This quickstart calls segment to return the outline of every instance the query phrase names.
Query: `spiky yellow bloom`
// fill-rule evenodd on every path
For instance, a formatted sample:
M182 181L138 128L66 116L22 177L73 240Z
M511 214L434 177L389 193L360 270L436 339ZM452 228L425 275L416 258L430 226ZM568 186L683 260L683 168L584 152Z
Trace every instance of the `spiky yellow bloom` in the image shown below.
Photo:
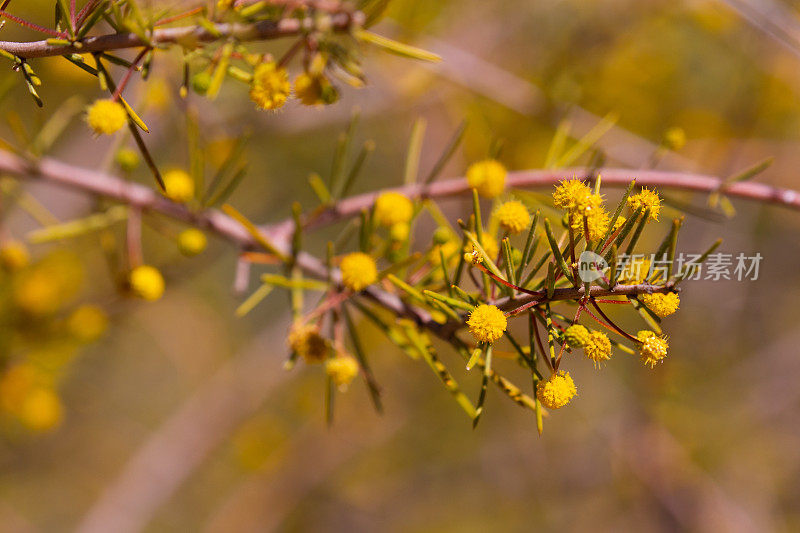
M662 294L664 293L642 294L640 297L641 301L652 311L661 318L666 317L674 313L678 310L680 302L678 294L673 292Z
M325 372L332 380L335 385L340 388L346 388L358 374L359 370L359 365L356 359L347 354L339 353L335 357L328 359L325 363Z
M485 231L481 236L480 242L481 246L492 261L496 261L499 253L499 245L496 239ZM464 252L471 254L475 249L474 245L469 244L464 248ZM480 255L475 259L480 259Z
M190 175L181 169L174 169L165 173L162 177L165 189L163 193L166 197L176 202L181 203L187 202L193 198L195 190L195 186L194 181Z
M104 310L94 305L82 305L73 311L66 321L67 328L70 334L76 339L84 343L89 343L94 341L101 337L108 327L108 317Z
M16 271L27 266L30 260L30 256L26 246L22 243L18 241L10 241L0 245L0 265L4 269L10 272Z
M506 202L499 206L495 212L495 216L499 222L501 228L511 234L517 234L527 229L530 224L530 215L526 206L520 201L513 200Z
M389 235L391 240L397 242L404 242L408 239L410 232L410 224L401 222L392 225L389 230Z
M565 339L568 345L572 348L578 348L586 345L590 338L590 334L587 328L579 324L574 324L565 329Z
M602 197L598 195L593 194L589 186L577 179L562 180L553 194L554 203L558 207L574 213L582 212L587 207L597 207L602 205Z
M618 229L624 225L627 220L625 216L619 215L612 229L614 231L618 230Z
M576 237L582 236L584 232L584 225L588 227L590 241L596 242L603 238L607 232L610 221L610 216L602 207L598 206L585 211L586 215L586 224L584 224L584 211L576 212L571 215L572 228Z
M207 245L207 238L203 232L194 228L189 228L182 231L178 236L178 248L181 253L186 256L194 256L203 252Z
M129 277L129 284L132 291L136 296L149 301L155 301L161 298L165 289L165 284L164 279L159 270L152 266L148 265L141 265L132 270Z
M368 255L360 252L347 254L342 260L340 266L343 284L348 288L356 292L359 292L377 280L377 267L374 259Z
M537 399L548 409L557 409L567 405L572 398L577 394L577 389L569 373L563 370L553 374L547 381L539 381L536 388Z
M394 192L384 192L378 196L375 203L374 214L376 221L383 226L389 227L399 223L408 223L412 218L414 209L412 201L400 193Z
M295 323L290 330L287 339L287 343L291 351L304 359L307 364L321 363L326 357L328 348L326 340L322 337L318 326L311 324L305 324Z
M647 219L657 221L658 219L661 207L661 201L656 191L643 188L641 192L635 195L630 196L627 201L628 205L632 212L634 212L641 207L643 211L649 209L649 215Z
M111 135L124 127L127 122L127 113L124 107L118 102L108 99L97 100L87 109L86 120L91 129L97 134Z
M605 333L596 330L590 332L584 350L585 355L596 364L610 359L612 349L610 340Z
M255 69L250 91L250 98L260 109L267 110L277 109L283 106L286 102L291 90L287 71L273 62L266 62L258 65Z
M492 159L488 159L471 164L466 173L467 181L470 187L476 189L481 196L488 198L493 198L498 196L504 191L507 174L507 170L499 161Z
M473 310L467 322L470 332L478 342L491 343L500 338L507 328L507 319L503 312L497 307L493 305L482 304Z
M335 103L339 98L339 91L323 76L313 76L306 73L302 73L296 78L294 84L294 94L300 100L302 104L307 106L324 105Z
M653 332L648 330L638 331L637 338L643 343L639 348L640 356L640 360L646 365L653 367L667 356L668 350L668 344L666 336L658 336Z

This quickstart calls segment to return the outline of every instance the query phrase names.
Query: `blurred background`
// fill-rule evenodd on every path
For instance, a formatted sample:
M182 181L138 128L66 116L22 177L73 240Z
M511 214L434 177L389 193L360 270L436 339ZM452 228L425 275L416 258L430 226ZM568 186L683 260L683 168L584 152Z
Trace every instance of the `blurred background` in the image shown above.
M44 401L45 415L4 421L0 450L0 531L195 531L459 531L599 530L796 531L800 528L800 372L797 299L800 294L800 213L735 200L736 217L707 216L704 199L667 191L673 201L693 203L679 240L679 250L699 254L717 237L725 238L721 252L764 256L758 281L696 281L685 284L680 312L664 321L672 349L666 362L651 370L620 351L602 371L578 356L565 362L580 389L577 399L545 420L544 436L538 436L533 415L490 388L486 413L476 430L427 367L401 353L366 322L361 333L384 394L385 414L375 415L362 382L337 397L334 427L324 424L324 373L302 365L283 371L289 305L285 295L277 291L242 320L233 315L244 296L232 291L237 250L213 237L205 254L189 260L178 254L174 236L182 226L154 214L144 232L144 258L164 271L168 292L157 304L119 297L101 243L122 239L122 230L82 236L64 244L31 246L39 275L47 277L47 260L71 273L57 299L61 314L68 317L82 303L100 304L110 318L105 334L87 347L59 333L68 321L17 329L3 320L5 363L52 368L59 400ZM313 205L307 174L328 172L337 136L359 107L358 141L374 139L378 146L355 189L360 192L401 183L407 139L418 116L428 121L421 168L430 169L462 119L469 123L464 143L444 173L454 178L502 139L501 160L512 170L542 167L556 127L566 119L578 138L612 112L619 120L598 142L610 165L637 169L647 165L667 129L678 126L686 132L686 146L659 161L659 168L697 171L725 177L772 156L775 163L756 179L777 186L800 189L800 3L787 0L647 0L437 1L395 0L377 31L441 54L443 62L432 66L369 50L364 59L369 84L361 90L343 86L340 103L320 109L291 105L277 113L254 113L244 85L229 80L216 103L192 96L211 163L224 159L238 137L249 132L249 173L229 201L255 222L274 222L288 216L292 199ZM61 105L81 106L101 96L94 80L60 58L31 61L42 80L43 112L5 70L0 137L33 130ZM163 54L149 85L133 84L128 91L153 131L146 140L162 168L188 165L179 54ZM61 221L89 214L98 202L72 191L4 180L4 237L22 240L50 216ZM114 140L94 139L77 117L50 154L78 166L113 170ZM52 2L11 2L10 12L46 25L52 22ZM479 379L464 372L460 358L442 346L441 357L468 392L478 391ZM668 210L646 237L655 248L678 210ZM0 32L2 40L40 38L9 23ZM316 233L308 245L319 253L341 226ZM441 203L452 220L464 213L468 204L456 199ZM506 361L503 371L529 391L525 375ZM14 380L0 387L0 400L13 402ZM130 179L152 183L148 170L139 168ZM3 282L3 301L13 298L15 284ZM263 48L279 55L289 43L273 43ZM622 324L637 328L637 319L619 313ZM254 290L259 269L254 268L248 291Z

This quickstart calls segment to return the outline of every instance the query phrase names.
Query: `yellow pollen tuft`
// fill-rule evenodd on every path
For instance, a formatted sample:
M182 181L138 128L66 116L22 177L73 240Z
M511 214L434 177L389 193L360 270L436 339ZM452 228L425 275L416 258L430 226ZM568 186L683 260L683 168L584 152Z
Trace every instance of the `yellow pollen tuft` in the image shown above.
M303 359L308 364L320 363L326 358L328 348L326 340L320 335L320 331L318 326L311 324L305 324L295 323L290 330L287 339L287 343L291 351Z
M466 173L467 181L470 187L476 189L480 195L490 199L498 196L504 191L507 174L507 170L499 161L492 159L488 159L471 164Z
M97 100L87 109L86 120L91 129L97 134L111 135L124 127L127 122L127 113L124 107L118 102L108 99Z
M637 337L642 343L639 349L641 361L652 368L666 357L668 352L668 343L665 336L658 336L653 332L648 330L638 331Z
M135 295L143 299L150 301L155 301L161 298L165 289L165 282L159 270L152 266L146 265L142 265L133 269L130 274L129 279L130 288Z
M286 102L291 89L287 72L284 68L277 66L275 62L260 63L255 69L250 91L250 98L260 109L267 110L277 109L283 106Z
M162 177L165 189L163 193L166 197L176 202L181 203L187 202L193 198L195 190L194 181L190 175L184 171L179 169L175 169L167 172Z
M499 206L495 212L495 216L499 222L501 228L511 234L517 234L522 232L527 229L530 224L530 215L527 208L522 202L514 200L506 202Z
M610 216L603 208L598 206L586 211L586 223L589 233L589 241L596 242L604 237L610 223ZM571 215L572 227L576 237L582 236L584 232L584 211L576 212Z
M577 389L569 373L565 371L560 371L552 375L547 381L539 381L536 388L536 396L543 406L549 409L557 409L567 405L572 398L577 394Z
M586 345L584 347L584 354L597 365L599 363L610 359L612 350L611 344L610 340L606 334L599 331L592 331L589 335Z
M186 256L194 256L203 252L207 245L207 238L203 232L194 228L189 228L182 231L178 236L178 248L181 253Z
M359 373L359 365L355 358L347 354L339 353L335 357L328 359L325 363L325 372L332 380L335 385L341 389L345 389Z
M641 192L628 198L627 203L632 212L635 211L641 207L643 211L648 209L650 210L648 218L650 220L658 221L661 205L661 201L656 191L643 188Z
M481 304L471 313L467 323L469 330L478 342L487 343L491 343L502 337L507 327L507 318L500 309L493 305Z
M588 329L582 325L578 324L574 324L565 329L565 339L568 345L572 348L579 348L585 346L589 342L590 336Z
M602 197L598 195L593 194L590 188L579 179L563 180L557 187L553 195L554 204L558 207L574 213L581 212L587 207L599 207L602 203Z
M384 192L378 196L375 203L374 214L376 221L383 226L390 227L396 224L407 223L412 219L414 208L412 202L402 194L394 192Z
M641 301L652 311L659 317L663 318L673 314L679 309L680 300L678 294L673 292L662 294L664 293L645 294L640 295Z
M346 255L342 260L340 266L343 284L348 288L356 292L359 292L377 280L377 267L375 261L369 255L359 252Z

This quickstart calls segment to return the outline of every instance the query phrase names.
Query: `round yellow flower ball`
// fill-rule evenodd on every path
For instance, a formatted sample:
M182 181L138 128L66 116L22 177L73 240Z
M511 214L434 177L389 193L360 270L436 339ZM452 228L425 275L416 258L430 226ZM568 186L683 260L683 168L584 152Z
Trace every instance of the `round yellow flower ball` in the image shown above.
M507 170L499 161L492 159L488 159L471 164L467 171L466 178L470 187L476 189L481 196L488 198L494 198L500 195L504 191L507 174Z
M349 289L358 292L362 290L377 280L378 273L376 264L374 259L368 255L360 252L347 254L342 260L340 266L343 284Z
M528 228L531 218L527 208L522 202L514 200L506 202L499 206L495 212L495 215L502 229L511 234L517 234L522 232Z
M411 219L413 215L413 203L402 194L395 192L384 192L378 196L375 203L374 210L375 220L382 226L390 227L396 224L404 223L408 223Z
M546 381L539 381L536 388L537 399L548 409L557 409L567 405L572 398L577 394L577 389L569 373L565 371L560 371L555 373Z
M502 337L507 327L507 319L503 312L497 307L493 305L481 304L473 310L467 322L468 327L470 332L478 342L487 343L491 343Z
M167 198L179 203L186 203L194 197L195 188L194 181L190 175L184 171L179 169L174 169L165 173L162 177L165 189L163 193Z
M207 245L207 238L203 232L194 228L189 228L180 232L178 236L178 247L180 252L184 255L189 257L198 255L204 251Z
M27 247L22 243L18 241L9 241L0 246L0 264L6 271L13 272L19 270L27 266L30 260L30 256Z
M124 107L118 102L108 99L97 100L87 109L86 120L91 129L97 134L111 135L124 127L127 122L128 115Z
M678 294L673 292L662 294L664 293L643 294L639 297L643 303L660 318L663 318L673 314L679 309L680 300Z
M287 343L291 351L304 359L307 364L321 363L326 357L328 348L326 340L322 337L318 326L311 324L305 324L295 323L290 330L287 339Z
M291 89L287 71L273 62L260 63L255 69L250 91L250 97L259 109L266 110L271 110L280 108L286 103Z
M340 353L336 356L327 360L325 364L325 369L326 373L332 380L335 385L341 389L346 388L358 374L359 370L359 365L356 359L349 355Z
M165 289L165 283L162 275L159 270L152 266L146 265L142 265L133 269L130 274L129 280L130 288L135 295L143 299L150 301L155 301L161 298Z
M610 340L606 334L599 331L591 331L584 347L583 346L585 355L597 365L599 363L610 359L612 350L612 348Z
M665 336L659 336L649 330L638 331L637 338L643 343L639 348L640 356L640 360L646 365L652 368L666 357L668 352L668 343Z

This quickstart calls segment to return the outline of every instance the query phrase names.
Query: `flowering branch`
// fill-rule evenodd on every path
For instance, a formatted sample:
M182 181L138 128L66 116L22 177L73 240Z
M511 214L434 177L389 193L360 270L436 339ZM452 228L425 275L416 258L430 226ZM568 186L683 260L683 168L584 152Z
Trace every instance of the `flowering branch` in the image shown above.
M47 40L24 42L0 41L0 49L23 59L63 55L75 53L92 53L123 49L174 44L187 44L218 41L232 38L242 42L274 39L297 35L315 28L316 22L311 17L301 19L287 18L276 21L266 20L248 24L234 23L214 23L208 27L192 26L174 28L154 29L148 41L134 33L123 33L89 37L67 44L55 44ZM360 12L349 13L342 12L330 14L330 27L335 31L345 31L363 24L364 18Z

